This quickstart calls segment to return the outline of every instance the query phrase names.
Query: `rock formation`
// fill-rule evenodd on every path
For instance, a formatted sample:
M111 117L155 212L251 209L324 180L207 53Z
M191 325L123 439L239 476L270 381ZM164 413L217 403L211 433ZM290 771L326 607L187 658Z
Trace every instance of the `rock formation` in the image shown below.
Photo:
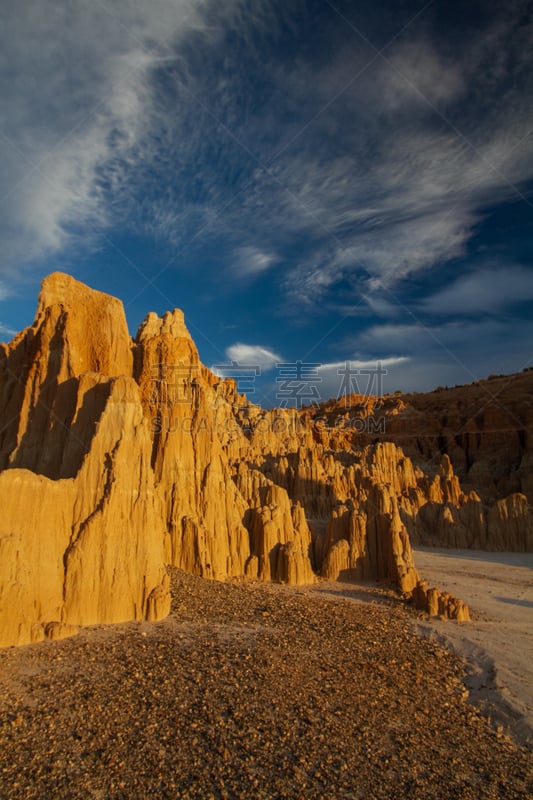
M2 349L0 373L0 446L2 514L0 520L0 645L25 643L72 632L73 626L147 618L160 619L168 613L170 601L164 558L164 524L151 466L151 439L142 408L139 388L132 376L132 352L121 304L112 298L95 293L65 275L55 274L44 281L35 323Z
M425 611L431 616L444 616L459 621L465 622L470 621L470 616L468 607L465 603L446 592L442 592L437 588L428 588L426 581L419 581L413 591L413 599L417 607Z
M409 424L399 425L395 442L358 434L331 421L340 409L333 404L318 411L262 410L239 395L233 381L218 378L202 364L180 310L146 317L133 341L129 335L121 303L57 272L44 280L34 324L0 348L0 489L3 506L0 522L0 646L69 635L81 624L162 618L168 613L170 601L166 563L207 578L247 578L303 584L322 578L387 581L430 613L466 620L468 613L460 601L426 587L415 569L410 542L436 538L476 546L531 546L531 511L526 494L529 479L522 465L521 493L498 499L489 512L473 488L463 489L454 470L452 448L434 465L399 443ZM410 406L396 398L388 410L389 418L408 418ZM370 399L357 410L378 419L381 407ZM344 410L343 420L349 423L354 409ZM525 449L521 464L531 457Z
M401 516L413 542L427 545L494 550L531 551L533 547L531 528L533 511L533 369L512 376L497 376L469 385L447 389L441 388L426 394L395 394L379 398L354 395L322 404L318 409L308 409L303 412L307 423L315 426L320 441L335 450L344 450L379 442L394 442L423 474L416 493L401 498Z

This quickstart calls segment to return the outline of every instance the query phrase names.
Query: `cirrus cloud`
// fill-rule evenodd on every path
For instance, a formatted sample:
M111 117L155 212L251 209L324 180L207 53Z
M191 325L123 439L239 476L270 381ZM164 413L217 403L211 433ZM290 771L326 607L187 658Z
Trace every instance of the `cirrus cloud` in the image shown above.
M269 348L259 345L250 345L241 343L237 343L226 348L226 354L229 359L236 364L241 365L253 365L259 367L261 370L266 371L273 369L277 363L279 363L284 360Z

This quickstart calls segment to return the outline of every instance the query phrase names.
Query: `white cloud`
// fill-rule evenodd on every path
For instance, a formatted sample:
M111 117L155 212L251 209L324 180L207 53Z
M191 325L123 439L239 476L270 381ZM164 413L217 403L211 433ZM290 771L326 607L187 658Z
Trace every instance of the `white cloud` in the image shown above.
M464 314L469 315L482 312L496 312L514 303L531 301L533 297L533 271L514 265L503 265L499 268L493 267L479 270L473 273L464 275L450 285L423 301L421 306L424 311L440 314Z
M245 246L237 249L235 255L235 259L231 267L232 272L242 278L253 278L269 270L276 262L276 256L272 253L263 251L253 246Z
M148 136L157 113L154 104L153 73L165 60L179 55L175 48L185 37L202 25L202 12L207 4L204 0L156 0L146 5L133 0L117 0L112 5L77 1L68 4L52 0L27 0L23 6L12 5L4 9L0 37L0 72L7 80L0 104L3 135L0 139L0 181L3 188L3 217L1 227L4 249L0 270L11 276L20 266L62 251L66 246L82 243L114 221L118 210L117 194L127 192L126 183L135 177L136 166L151 160L155 150ZM119 201L127 207L127 197Z
M453 321L439 324L382 324L371 326L358 336L347 341L345 345L364 353L389 352L393 350L405 354L409 360L397 368L391 365L391 375L396 374L401 378L401 385L394 388L425 390L437 385L469 382L485 377L494 372L505 374L520 371L531 363L531 342L533 338L533 321L523 322L518 326L510 325L506 319L499 317L490 319Z
M531 112L525 99L530 89L531 48L517 46L528 35L512 15L499 20L472 41L454 47L453 59L427 37L406 39L386 53L391 63L379 60L283 154L272 166L273 181L264 181L254 209L276 232L284 231L307 240L307 249L286 277L285 288L291 294L297 285L300 301L322 302L337 282L369 273L375 280L371 286L391 286L407 276L467 254L468 246L488 207L519 198L526 181L533 178L533 145ZM348 78L354 67L343 50L329 67L320 70L301 62L297 67L321 97L329 97L320 87L337 85L340 71ZM492 64L495 50L508 55L498 60L498 70ZM303 79L292 78L294 85L303 85Z
M319 371L327 372L330 371L339 371L343 372L347 369L362 370L377 369L379 365L385 369L391 366L406 362L408 358L404 356L394 356L390 357L360 360L362 359L348 359L344 361L334 362L329 362L321 365Z
M305 182L297 185L296 176L304 171L305 153L293 160L288 173L294 191L301 203L299 225L307 224L314 235L322 231L325 242L316 247L312 263L304 259L287 278L287 287L295 283L302 284L302 295L319 300L325 291L342 276L355 275L362 270L374 277L374 286L382 284L390 286L406 276L463 255L486 205L518 197L513 184L533 175L533 139L526 139L512 154L507 133L502 130L493 132L493 138L473 150L452 132L436 134L428 129L415 131L398 129L390 138L384 134L377 155L365 163L353 163L351 180L344 157L339 162L307 164ZM515 130L516 142L525 132L525 122Z
M230 361L240 365L252 365L257 366L263 371L267 371L275 367L276 364L284 361L281 357L268 348L260 345L250 345L237 343L227 348L226 354Z
M320 394L322 399L343 396L347 394L361 394L378 395L385 394L391 390L388 384L388 376L391 370L407 363L410 359L405 356L390 356L388 357L362 360L358 359L348 359L344 361L325 363L320 366L317 371L321 379Z
M284 278L284 290L303 303L323 302L341 282L350 283L372 304L376 302L372 289L463 255L487 205L517 197L514 187L533 176L533 140L525 86L532 53L517 25L519 2L462 48L454 43L453 59L431 35L405 36L386 54L394 67L379 59L323 114L310 121L368 61L369 47L343 47L326 59L307 60L301 50L288 63L274 49L257 47L257 37L268 33L271 42L290 16L295 29L304 3L289 4L292 10L241 0L217 4L208 0L115 0L114 4L30 0L5 7L0 34L0 69L8 78L0 105L4 139L0 139L0 183L6 192L0 224L4 252L0 270L11 278L21 264L59 254L118 223L120 232L130 229L165 239L176 253L194 238L214 242L234 281L267 275L277 263L292 263ZM230 29L251 58L269 57L261 69L266 98L262 105L257 87L241 68L239 48L215 52L222 31ZM465 136L457 135L421 97L445 112ZM163 64L169 67L164 81L156 79ZM287 245L294 260L283 257Z
M0 338L4 339L6 338L10 339L15 336L17 332L6 326L1 322L0 323Z
M444 59L427 40L413 41L402 40L395 46L390 56L390 66L385 63L380 71L378 86L382 94L382 102L387 109L393 111L399 110L413 112L413 106L419 106L425 102L421 95L438 106L459 98L465 89L465 81L463 72L458 64Z
M2 281L0 281L0 301L2 301L6 299L11 295L11 291L7 285Z

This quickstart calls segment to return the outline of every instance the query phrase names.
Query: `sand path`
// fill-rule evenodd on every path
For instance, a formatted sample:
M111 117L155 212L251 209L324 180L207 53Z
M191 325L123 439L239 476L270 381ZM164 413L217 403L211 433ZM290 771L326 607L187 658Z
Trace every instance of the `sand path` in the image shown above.
M474 551L425 548L415 548L415 563L420 573L430 583L459 597L470 605L472 617L471 624L455 624L443 621L420 623L419 627L427 635L445 642L470 663L468 683L472 700L490 714L495 722L511 732L523 742L533 743L533 553L490 553Z

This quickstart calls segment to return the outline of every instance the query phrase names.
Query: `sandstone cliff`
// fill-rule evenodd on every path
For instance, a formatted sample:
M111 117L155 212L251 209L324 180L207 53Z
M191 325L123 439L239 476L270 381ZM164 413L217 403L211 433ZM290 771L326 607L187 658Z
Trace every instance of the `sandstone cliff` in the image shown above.
M164 526L151 466L151 439L142 408L139 389L131 375L133 354L120 302L85 288L67 276L56 273L44 281L35 323L3 349L0 371L0 416L2 423L0 446L2 514L0 520L0 645L24 643L71 632L78 625L162 617L168 613L170 601L164 558Z
M377 442L395 442L423 474L416 493L402 499L402 517L413 542L437 546L524 551L533 549L532 529L533 507L533 370L527 370L516 375L498 376L469 385L437 390L424 394L396 394L378 398L352 395L339 401L329 401L317 409L302 412L306 422L315 426L319 440L333 449L342 450Z
M493 507L487 523L477 494L463 491L448 457L441 458L437 471L414 462L393 442L365 442L325 424L318 426L310 413L277 409L265 412L238 394L233 381L220 379L203 366L180 311L147 315L134 340L129 335L121 303L57 272L44 280L34 324L0 349L0 489L3 507L0 519L0 646L68 635L80 625L136 619L162 619L168 612L170 600L165 563L208 578L249 578L303 584L324 578L386 580L429 612L466 620L468 611L457 600L430 590L421 582L413 562L409 536L422 540L430 532L467 531L478 546L519 537L529 547L531 515L526 497L519 493Z

